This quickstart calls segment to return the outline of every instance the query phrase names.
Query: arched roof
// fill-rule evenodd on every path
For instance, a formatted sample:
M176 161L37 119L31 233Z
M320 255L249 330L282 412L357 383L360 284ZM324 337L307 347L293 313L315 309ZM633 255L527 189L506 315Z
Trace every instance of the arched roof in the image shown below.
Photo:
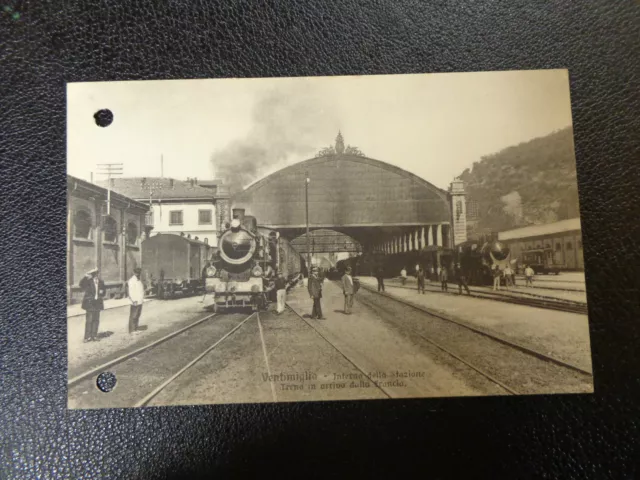
M234 196L232 203L234 207L245 208L247 214L255 216L259 224L276 228L299 228L305 225L305 179L309 176L309 221L312 226L329 228L339 226L356 227L418 225L450 222L450 210L447 192L411 173L381 161L365 157L346 155L331 155L312 159L289 166L266 177Z

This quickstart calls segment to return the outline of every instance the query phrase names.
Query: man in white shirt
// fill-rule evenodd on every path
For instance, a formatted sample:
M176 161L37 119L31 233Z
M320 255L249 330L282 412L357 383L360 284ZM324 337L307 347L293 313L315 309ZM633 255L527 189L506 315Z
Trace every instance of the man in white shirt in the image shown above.
M407 272L405 267L403 267L400 273L402 285L404 285L406 284L407 276Z
M138 325L144 299L144 285L140 279L141 273L141 268L134 268L134 275L129 280L127 285L128 297L131 303L129 321L129 333L131 334L139 331Z
M532 269L530 265L527 265L524 272L525 274L526 281L526 285L527 287L531 286L532 288L532 283L534 274L534 270Z
M351 268L348 266L342 278L342 282L343 292L345 298L344 309L344 314L350 315L353 304L354 290L354 284L353 279L351 275Z
M503 274L505 278L505 286L508 291L511 285L512 287L512 278L513 272L510 266L508 265L504 268Z

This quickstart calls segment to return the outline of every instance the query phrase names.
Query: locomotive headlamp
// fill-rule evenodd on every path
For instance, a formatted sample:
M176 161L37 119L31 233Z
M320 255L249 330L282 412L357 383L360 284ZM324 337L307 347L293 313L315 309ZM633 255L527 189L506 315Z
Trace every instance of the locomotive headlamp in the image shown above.
M260 266L255 266L252 270L252 274L254 277L258 277L262 276L263 272Z
M216 274L216 268L212 266L211 266L207 268L206 273L208 277L214 277Z
M240 221L237 219L233 219L231 223L231 229L236 230L240 228Z

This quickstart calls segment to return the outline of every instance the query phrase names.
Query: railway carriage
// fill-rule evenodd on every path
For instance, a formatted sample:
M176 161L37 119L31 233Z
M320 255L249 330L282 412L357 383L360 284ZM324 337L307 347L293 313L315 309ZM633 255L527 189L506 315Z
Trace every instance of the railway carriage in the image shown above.
M144 240L141 245L142 253L142 266L144 277L147 282L149 293L155 294L160 299L191 295L202 292L205 287L201 277L201 273L210 255L210 246L203 242L174 234L158 234Z
M222 234L219 240L219 248L212 258L212 264L206 271L206 290L205 305L213 307L214 311L238 308L250 308L255 311L266 308L267 296L272 292L275 270L281 272L290 283L296 282L302 266L302 261L300 256L287 241L279 236L278 232L265 228L258 228L255 217L245 216L243 209L234 209L234 219Z

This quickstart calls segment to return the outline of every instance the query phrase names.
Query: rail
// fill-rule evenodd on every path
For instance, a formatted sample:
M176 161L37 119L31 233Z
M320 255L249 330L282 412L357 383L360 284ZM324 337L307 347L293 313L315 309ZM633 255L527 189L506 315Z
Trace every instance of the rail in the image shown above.
M446 316L427 308L382 292L378 292L370 286L362 285L362 288L372 293L376 293L397 302L417 310L444 321L451 323L502 344L520 351L524 353L537 358L543 360L588 376L593 376L592 372L549 355L540 352L511 340L506 339L496 335Z

